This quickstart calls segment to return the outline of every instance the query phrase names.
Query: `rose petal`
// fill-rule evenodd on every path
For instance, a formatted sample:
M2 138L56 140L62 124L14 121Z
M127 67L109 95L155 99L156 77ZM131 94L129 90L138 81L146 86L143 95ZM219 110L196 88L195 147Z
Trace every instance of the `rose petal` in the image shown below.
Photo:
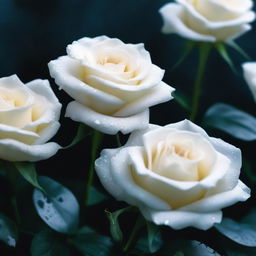
M144 159L142 155L141 149L137 147L129 147L129 153L131 160L131 164L133 168L131 170L134 181L137 185L137 186L141 187L152 194L166 202L173 208L178 208L185 205L201 199L205 195L206 190L200 186L199 182L187 181L178 181L167 178L159 175L153 172L145 167ZM174 195L176 196L169 196Z
M158 211L152 210L148 208L141 208L142 213L147 220L152 221L157 225L165 225L177 230L182 229L188 227L194 227L202 230L206 230L210 228L216 223L220 223L222 219L222 212L220 211L208 213L200 213L181 211Z
M182 5L181 7L179 4L172 3L168 3L163 6L159 11L161 14L163 18L164 24L162 30L163 33L167 34L172 33L176 33L181 36L192 40L198 41L202 41L215 42L216 40L213 36L209 35L205 35L193 30L187 26L185 22L186 16L185 10Z
M187 211L203 213L207 213L217 211L234 204L240 201L246 201L250 196L250 190L245 184L240 181L239 180L237 184L233 189L217 194L213 194L213 195L206 198L200 200L189 205L187 205L179 209L181 211Z
M19 128L3 124L0 124L0 140L5 139L10 139L17 140L26 144L31 144L35 142L39 137L40 136L36 133L29 131L24 130Z
M116 134L119 130L124 134L130 133L132 131L138 129L142 129L148 126L149 110L147 109L143 112L131 116L125 117L115 117L102 114L95 111L77 102L74 101L68 104L65 116L70 118L75 121L84 123L95 129L107 134Z
M242 65L244 77L254 97L255 102L256 100L256 62L247 62Z
M10 139L4 139L0 140L0 158L9 161L30 161L32 162L47 159L54 155L60 148L60 146L56 143L52 142L41 145L28 145L21 142Z
M100 158L96 161L95 166L98 175L104 187L115 197L119 200L123 200L130 204L140 207L144 206L143 205L151 207L155 209L160 209L169 210L171 207L160 199L149 193L135 184L132 179L129 167L126 162L127 158L127 149L125 148L120 150L114 150L108 149L103 151Z
M52 61L48 64L51 76L53 77L60 88L65 90L69 95L77 101L84 105L89 106L98 111L106 114L115 111L121 107L124 103L124 101L112 95L99 90L88 85L82 81L81 66L76 60L72 60L70 57L64 56Z
M127 116L135 114L145 110L145 109L150 107L170 100L173 98L171 94L175 89L171 87L163 82L159 82L161 83L157 86L148 91L145 95L138 99L128 104L115 113L114 112L114 116Z
M31 107L33 102L33 98L30 92L19 79L15 74L13 76L1 78L0 81L0 93L5 94L13 100L15 100L15 107L10 108L0 109L0 115L1 123L8 125L18 127L20 127L32 121L32 116Z

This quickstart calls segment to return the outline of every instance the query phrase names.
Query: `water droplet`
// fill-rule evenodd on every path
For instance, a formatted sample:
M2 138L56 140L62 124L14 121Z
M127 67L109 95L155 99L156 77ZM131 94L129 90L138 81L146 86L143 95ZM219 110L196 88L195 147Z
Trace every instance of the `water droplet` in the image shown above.
M60 197L56 200L61 203L64 201L62 197Z
M169 224L169 220L165 220L164 223L164 225L168 225Z
M45 218L48 222L49 219L48 216L45 216Z
M49 203L47 204L51 203L51 199L47 198L46 199L46 203Z
M99 120L95 120L95 124L98 124L99 126L100 122Z
M16 240L10 236L8 236L7 239L7 244L10 246L15 247L16 245Z
M44 202L42 200L38 200L37 202L38 206L42 209L44 208Z

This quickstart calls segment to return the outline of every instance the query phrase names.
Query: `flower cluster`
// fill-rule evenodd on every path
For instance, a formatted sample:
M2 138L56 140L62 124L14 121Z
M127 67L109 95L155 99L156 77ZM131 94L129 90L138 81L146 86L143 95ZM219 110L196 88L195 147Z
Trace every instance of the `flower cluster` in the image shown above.
M240 201L246 201L250 196L250 190L239 178L242 162L240 149L221 140L210 136L200 127L191 121L186 120L164 126L149 124L149 107L172 100L174 88L163 82L164 70L152 63L149 52L144 48L144 44L126 44L118 39L101 36L93 38L85 37L67 46L67 54L49 62L49 71L56 84L72 98L66 109L65 116L103 133L113 135L118 133L131 134L126 144L116 149L104 149L94 164L98 177L107 191L117 199L137 207L146 219L158 225L166 225L174 229L182 229L190 226L205 230L222 221L222 209ZM0 159L13 162L36 161L47 159L55 154L62 147L54 142L47 142L58 132L61 105L51 89L48 80L35 80L23 85L16 75L0 79ZM176 3L169 3L159 9L164 21L162 32L167 33L176 33L192 41L200 41L199 47L205 43L230 43L251 28L250 24L256 16L252 10L253 1L249 0L176 0ZM244 76L256 101L256 62L243 63ZM33 172L33 178L24 177L39 189L33 195L46 205L47 201ZM68 190L63 189L75 206L77 217L79 206ZM62 186L55 182L52 186L55 192ZM61 221L61 232L68 232L64 225ZM43 184L49 182L48 178L41 178ZM45 214L41 214L42 218L47 222ZM78 225L78 220L73 221L74 225ZM200 76L196 81L203 81ZM49 225L55 226L52 220Z

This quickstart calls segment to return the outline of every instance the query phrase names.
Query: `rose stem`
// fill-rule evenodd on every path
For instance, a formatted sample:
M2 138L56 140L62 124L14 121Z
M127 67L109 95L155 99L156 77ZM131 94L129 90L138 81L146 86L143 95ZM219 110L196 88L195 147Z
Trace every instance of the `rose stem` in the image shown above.
M116 137L117 146L120 147L122 146L122 143L121 142L119 132L118 134L117 132Z
M128 240L123 249L123 252L126 253L131 250L136 243L139 233L139 232L144 224L145 224L145 222L144 218L140 215L139 215L134 226L131 234Z
M199 43L199 63L197 72L196 79L194 83L194 89L192 101L192 109L191 114L189 119L192 121L195 121L198 111L200 98L201 94L201 86L203 78L205 71L207 60L210 52L211 46L211 44L209 43Z
M91 157L90 166L86 176L85 193L85 204L89 203L88 202L91 186L92 186L94 178L94 163L96 159L99 146L102 140L103 134L95 130L93 130L92 135L92 144Z
M12 190L11 203L14 210L14 214L18 225L20 224L20 217L18 209L16 196L18 193L18 186L17 188L18 180L18 170L16 170L15 165L11 163L6 161L5 164L6 170L6 174L9 181L11 185Z

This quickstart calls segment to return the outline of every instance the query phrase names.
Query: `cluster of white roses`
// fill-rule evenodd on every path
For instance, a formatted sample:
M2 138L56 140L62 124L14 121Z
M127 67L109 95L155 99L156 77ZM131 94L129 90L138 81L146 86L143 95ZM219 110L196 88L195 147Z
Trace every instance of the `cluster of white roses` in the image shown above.
M105 149L95 163L97 173L104 187L116 198L138 207L146 219L158 224L167 225L175 229L191 226L201 229L208 229L215 223L221 221L222 215L221 209L237 202L246 200L250 194L249 188L239 180L241 164L241 153L239 149L219 139L209 137L204 130L187 120L172 124L163 127L149 124L149 107L172 99L173 88L163 82L164 71L152 63L149 53L145 50L143 44L125 44L119 40L103 36L94 38L83 38L67 46L67 54L49 63L50 74L55 80L56 84L75 100L67 105L66 116L75 121L84 123L104 133L115 134L120 131L125 134L132 132L128 141L124 146L116 149ZM58 131L61 105L51 89L47 80L35 80L25 85L15 76L0 79L0 158L9 161L36 161L48 158L55 154L60 146L54 142L46 143ZM249 29L248 23L254 19L254 13L250 10L253 3L249 0L177 0L177 3L166 4L160 11L164 19L163 31L167 33L175 32L192 40L215 42L220 40L229 42ZM256 95L256 64L244 64L246 80Z

